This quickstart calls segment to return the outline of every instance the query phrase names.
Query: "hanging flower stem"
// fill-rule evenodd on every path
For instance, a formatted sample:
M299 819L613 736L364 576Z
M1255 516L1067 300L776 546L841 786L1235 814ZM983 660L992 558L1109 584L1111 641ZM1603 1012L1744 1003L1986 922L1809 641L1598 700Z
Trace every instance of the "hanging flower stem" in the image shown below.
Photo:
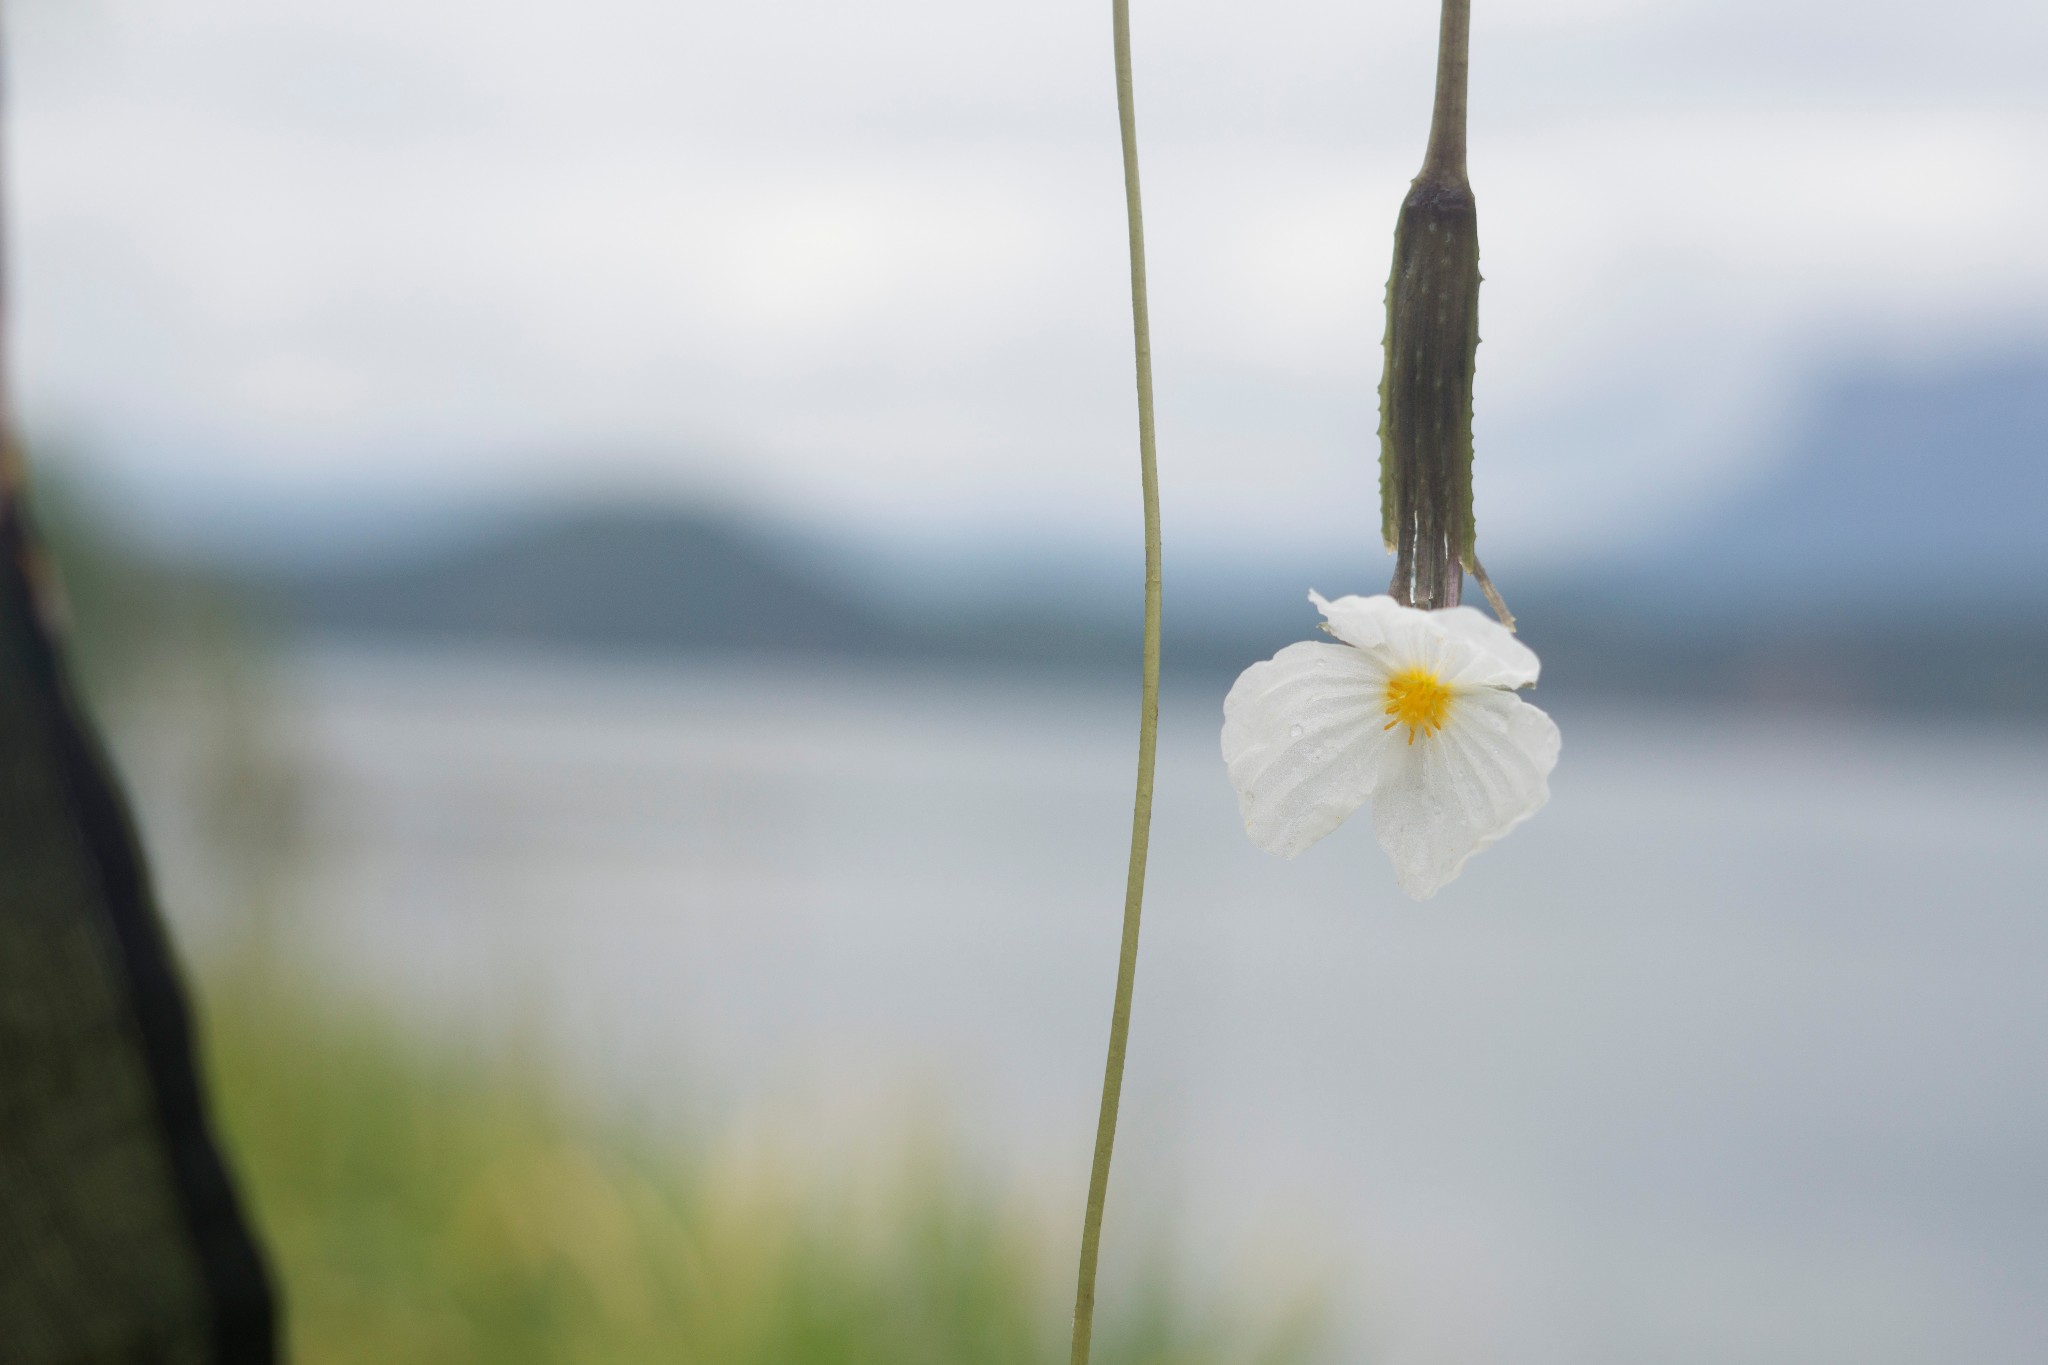
M1127 210L1146 565L1138 766L1119 962L1099 1118L1083 1228L1073 1328L1072 1365L1086 1365L1090 1357L1101 1229L1123 1078L1135 977L1154 788L1160 663L1161 545L1150 339L1143 226L1135 124L1128 0L1112 0L1115 70Z
M1399 213L1388 293L1381 408L1383 536L1397 563L1390 593L1400 603L1430 610L1458 604L1464 572L1473 571L1505 620L1510 620L1475 561L1472 509L1472 391L1478 332L1479 259L1475 202L1466 173L1466 136L1470 0L1443 0L1434 109L1425 160Z

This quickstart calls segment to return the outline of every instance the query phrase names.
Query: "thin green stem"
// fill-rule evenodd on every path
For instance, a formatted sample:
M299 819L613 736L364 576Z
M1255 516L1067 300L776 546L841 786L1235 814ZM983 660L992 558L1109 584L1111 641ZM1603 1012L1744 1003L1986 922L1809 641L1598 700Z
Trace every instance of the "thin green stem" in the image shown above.
M1154 788L1160 663L1161 543L1147 286L1132 77L1128 0L1112 0L1116 83L1127 209L1146 562L1141 709L1137 777L1118 972L1098 1125L1081 1245L1073 1332L1072 1365L1086 1365L1090 1357L1101 1228L1123 1079L1136 967Z
M1419 181L1460 184L1466 181L1466 139L1470 29L1470 0L1444 0L1441 8L1438 63L1431 129Z

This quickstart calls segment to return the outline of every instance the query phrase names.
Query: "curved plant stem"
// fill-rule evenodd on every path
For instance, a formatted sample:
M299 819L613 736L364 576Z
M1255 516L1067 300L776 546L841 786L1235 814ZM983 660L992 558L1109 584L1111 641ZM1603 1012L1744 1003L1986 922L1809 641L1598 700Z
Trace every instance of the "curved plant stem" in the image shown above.
M1146 562L1141 711L1137 779L1118 971L1097 1134L1082 1237L1073 1332L1072 1365L1087 1365L1090 1356L1100 1235L1121 1092L1135 975L1154 789L1160 660L1161 544L1147 287L1131 64L1128 0L1112 0L1116 82L1127 210Z

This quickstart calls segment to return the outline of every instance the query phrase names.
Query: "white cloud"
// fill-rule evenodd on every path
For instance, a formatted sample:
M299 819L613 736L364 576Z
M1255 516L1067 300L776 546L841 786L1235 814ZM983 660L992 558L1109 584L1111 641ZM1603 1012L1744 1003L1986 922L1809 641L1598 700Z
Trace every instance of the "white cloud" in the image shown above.
M44 0L16 12L14 181L24 402L31 424L78 433L140 479L187 478L222 492L420 483L446 493L625 480L715 488L794 513L910 533L948 519L1123 530L1135 501L1120 202L1103 7L795 3L710 9L607 0L571 7L386 0L341 7L304 0ZM1740 468L1815 347L2031 325L2048 313L2048 98L2006 50L2048 36L2048 24L2020 5L1958 6L1934 25L1905 6L1727 5L1561 0L1482 11L1475 43L1473 155L1487 276L1480 381L1481 501L1489 543L1532 554L1585 545ZM1186 538L1347 536L1373 523L1373 394L1389 228L1427 125L1431 8L1296 0L1250 11L1207 1L1139 10L1139 66L1169 510Z

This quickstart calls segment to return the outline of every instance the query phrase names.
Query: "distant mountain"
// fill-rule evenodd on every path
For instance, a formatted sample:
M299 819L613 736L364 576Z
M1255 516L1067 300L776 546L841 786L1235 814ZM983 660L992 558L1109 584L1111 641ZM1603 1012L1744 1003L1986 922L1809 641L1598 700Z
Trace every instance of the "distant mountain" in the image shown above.
M2048 711L2048 539L2048 351L1929 373L1852 372L1818 388L1779 460L1761 480L1675 529L1651 552L1616 558L1550 581L1517 582L1510 597L1546 664L1545 695L1741 698L1769 702ZM810 546L699 511L613 507L533 517L390 562L302 572L271 584L273 598L296 624L321 634L431 642L511 644L599 652L741 652L997 661L1023 666L1127 670L1135 666L1139 584L1127 571L1070 574L1059 587L1020 587L951 614L908 608L847 563ZM1311 584L1341 590L1356 569L1278 562L1179 564L1168 586L1165 658L1176 672L1218 680L1314 629L1302 592Z
M1765 702L2048 714L2048 424L2048 349L1995 355L1933 371L1861 369L1817 386L1777 460L1759 480L1677 526L1651 550L1593 564L1559 579L1527 585L1515 600L1531 640L1546 656L1546 681L1570 692L1740 698Z
M692 510L619 507L590 508L493 527L409 558L300 573L266 584L269 595L292 621L326 634L472 643L521 644L596 651L685 649L893 653L912 646L909 633L780 544L725 519Z
M585 507L504 522L408 555L362 564L324 566L261 574L252 591L290 626L322 636L421 645L513 646L607 654L732 653L1000 660L1040 666L1090 667L1135 656L1123 624L1066 601L1011 600L969 615L935 616L886 600L830 552L729 518L689 508L613 505Z
M1653 553L1605 566L1601 578L1630 583L1630 593L1649 599L1686 601L1689 614L1752 611L1760 601L1793 612L1816 605L1856 613L1901 602L2048 601L2048 350L1986 356L1931 372L1870 370L1842 374L1818 388L1765 478L1676 528Z

